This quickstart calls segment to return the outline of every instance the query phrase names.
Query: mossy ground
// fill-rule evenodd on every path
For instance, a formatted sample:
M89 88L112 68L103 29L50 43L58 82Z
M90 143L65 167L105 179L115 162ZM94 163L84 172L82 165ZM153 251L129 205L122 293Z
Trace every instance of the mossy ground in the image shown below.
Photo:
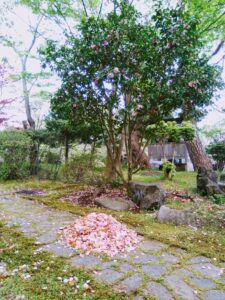
M186 226L175 226L171 224L163 224L157 223L151 213L144 211L139 213L127 212L116 212L98 208L89 208L83 207L67 202L60 201L60 198L73 192L80 189L85 188L85 185L71 184L67 184L60 182L46 181L36 180L35 179L22 182L12 182L0 184L0 188L9 191L16 188L38 188L48 192L47 196L25 197L28 199L39 201L50 207L68 211L75 214L82 216L94 211L109 213L135 230L140 234L150 239L154 239L166 243L172 247L179 247L186 250L192 255L203 255L225 261L225 239L224 232L220 229L212 227L204 227L198 229ZM167 190L171 190L175 189L184 193L195 195L196 189L196 174L193 172L181 172L177 173L174 181L164 180L160 171L157 175L151 176L145 176L138 173L133 179L146 182L158 182ZM178 206L182 207L188 204L181 204L179 202Z
M83 299L87 300L92 299L112 300L129 299L124 295L117 293L107 286L95 282L92 277L81 269L75 269L71 267L66 259L62 258L55 258L47 252L40 252L34 255L35 250L40 246L35 245L33 240L22 235L14 228L7 227L0 223L0 262L6 262L8 274L5 278L0 276L0 299L10 299L51 300L56 299L79 300ZM69 283L65 283L59 278L66 279L73 277L77 277L77 281ZM90 289L85 289L83 284L90 280ZM24 275L29 274L31 277L27 279L23 279Z

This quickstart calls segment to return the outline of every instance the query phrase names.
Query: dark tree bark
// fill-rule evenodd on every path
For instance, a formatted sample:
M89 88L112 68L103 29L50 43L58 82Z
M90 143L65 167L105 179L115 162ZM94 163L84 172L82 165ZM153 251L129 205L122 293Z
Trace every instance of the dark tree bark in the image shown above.
M69 156L69 140L67 136L65 136L65 160L67 163Z

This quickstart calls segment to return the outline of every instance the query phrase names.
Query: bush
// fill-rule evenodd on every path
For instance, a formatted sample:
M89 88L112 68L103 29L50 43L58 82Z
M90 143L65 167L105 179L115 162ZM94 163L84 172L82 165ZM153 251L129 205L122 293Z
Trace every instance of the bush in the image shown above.
M61 159L60 154L58 153L53 152L49 150L50 151L48 151L45 153L43 159L44 157L44 162L48 163L49 164L54 164L60 161Z
M218 205L225 204L225 196L222 194L215 194L209 197L212 202Z
M0 155L1 159L0 166L0 179L6 180L9 179L14 179L23 178L29 175L29 157L31 144L31 140L25 132L21 132L14 130L6 130L1 132L0 133Z
M176 171L176 167L172 162L168 161L164 161L163 164L163 171L165 178L167 178L171 180L172 180L175 175Z
M97 156L90 153L77 153L62 167L61 174L67 182L78 182L91 183L89 184L95 183L96 180L98 180L96 176L96 172Z

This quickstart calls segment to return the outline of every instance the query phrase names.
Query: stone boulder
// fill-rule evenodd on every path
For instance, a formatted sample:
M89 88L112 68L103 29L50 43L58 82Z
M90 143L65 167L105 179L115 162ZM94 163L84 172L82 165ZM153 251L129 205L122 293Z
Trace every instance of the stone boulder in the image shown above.
M202 168L199 168L197 176L197 189L200 194L204 196L223 193L217 182L217 176L216 172L212 170L207 170L206 168L200 167Z
M171 223L177 225L186 225L197 226L199 225L197 220L195 216L190 210L191 209L186 209L182 210L172 209L165 206L161 206L160 209L157 214L157 218L158 222L163 223Z
M131 209L135 209L136 207L135 203L132 202L132 201L121 198L112 199L110 198L102 198L100 197L95 199L95 204L101 207L102 207L113 210L118 211L126 211Z
M165 192L159 185L155 184L151 184L135 182L129 182L129 195L134 203L135 203L142 209L150 209L159 208L164 202L166 194Z

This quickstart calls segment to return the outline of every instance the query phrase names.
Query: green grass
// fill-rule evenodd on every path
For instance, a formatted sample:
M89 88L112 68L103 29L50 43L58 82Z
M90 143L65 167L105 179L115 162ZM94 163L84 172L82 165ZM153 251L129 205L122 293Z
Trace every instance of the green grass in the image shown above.
M53 257L49 252L41 252L35 255L34 254L35 250L40 246L35 245L32 239L29 239L20 234L16 229L7 227L0 223L0 262L5 262L7 265L8 277L0 277L0 299L20 299L39 300L51 300L61 299L72 300L90 299L95 300L100 299L104 300L109 299L113 300L128 299L127 296L117 293L107 286L102 284L96 283L88 273L80 269L75 269L71 267L66 259ZM78 279L69 284L59 280L60 276L63 279L67 279L71 277L75 277ZM84 284L90 280L89 289L84 289ZM24 274L29 274L30 278L24 280ZM36 262L42 262L39 264Z
M169 180L164 178L162 171L154 171L154 175L150 176L146 176L141 174L144 172L139 172L139 173L133 176L133 180L148 183L158 183L167 190L177 190L187 194L188 195L195 195L197 191L196 190L196 172L177 172L173 180Z

